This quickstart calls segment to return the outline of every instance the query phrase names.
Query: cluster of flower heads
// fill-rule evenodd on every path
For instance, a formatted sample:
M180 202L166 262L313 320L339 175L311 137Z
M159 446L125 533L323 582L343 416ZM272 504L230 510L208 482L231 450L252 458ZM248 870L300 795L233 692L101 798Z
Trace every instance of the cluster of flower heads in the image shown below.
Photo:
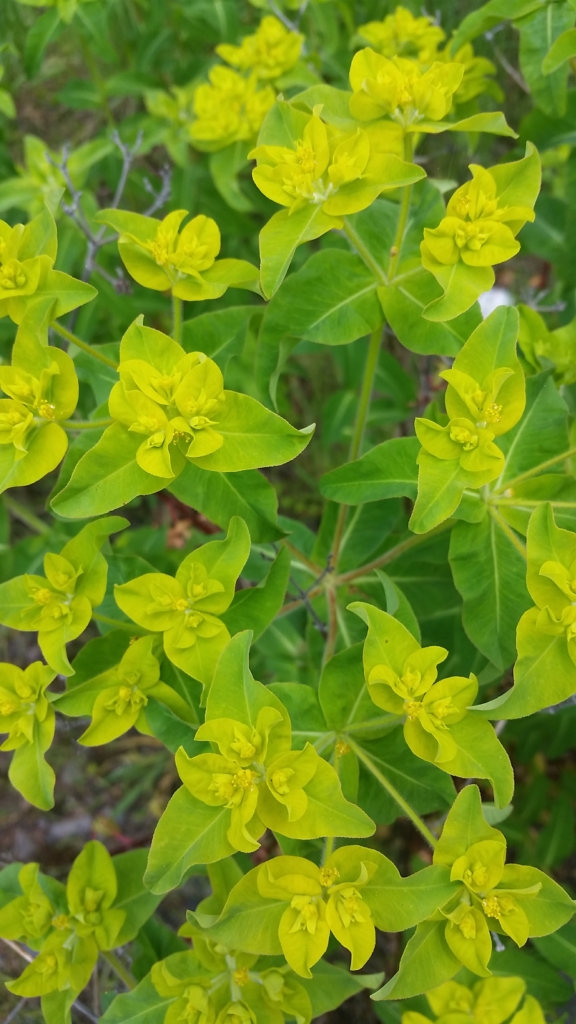
M152 92L147 99L148 111L154 116L165 118L181 126L193 146L202 151L216 151L236 142L243 142L255 139L266 114L275 102L276 90L271 84L293 68L300 56L304 37L298 33L290 31L274 16L266 16L262 20L256 32L244 37L240 45L222 44L216 47L216 53L230 66L214 65L208 73L208 81L190 84L182 88L174 87L169 94L162 92Z
M455 103L462 104L474 99L482 93L488 92L497 100L501 96L499 88L491 78L496 72L495 64L486 58L475 56L472 45L466 44L453 53L450 42L446 43L446 34L431 16L425 14L418 16L399 5L394 12L388 15L381 21L372 21L358 27L357 38L361 44L367 45L386 58L410 59L422 72L429 70L436 63L453 62L462 65L463 75L455 96Z

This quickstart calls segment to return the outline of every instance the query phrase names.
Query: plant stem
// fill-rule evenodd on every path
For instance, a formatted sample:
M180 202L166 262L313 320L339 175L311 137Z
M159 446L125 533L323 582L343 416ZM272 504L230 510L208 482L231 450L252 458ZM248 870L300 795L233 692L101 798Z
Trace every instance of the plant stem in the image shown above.
M183 304L182 299L172 295L173 313L173 339L179 344L181 343L182 325L182 320Z
M334 577L332 583L335 588L341 585L345 585L352 581L370 573L374 570L392 562L408 551L435 536L452 528L453 520L447 520L425 534L414 535L396 545L377 558L355 570ZM285 604L281 610L280 615L287 614L301 606L303 600L299 598ZM320 593L325 584L321 583L307 592L308 601Z
M324 845L321 862L323 866L334 851L334 837L327 837L324 842Z
M367 419L381 344L383 327L379 327L371 333L363 379L356 421L349 454L349 461L353 461L359 456Z
M520 539L499 513L494 506L489 506L489 513L505 535L523 558L525 561L527 557L526 547Z
M542 471L558 463L576 455L576 446L528 470L497 488L493 493L495 495L501 493L536 475Z
M83 341L71 332L65 327L55 320L50 325L53 330L63 338L89 355L111 368L117 370L117 363Z
M323 570L313 562L286 538L282 538L282 542L295 557L299 561L310 570L314 577L321 575Z
M572 501L556 501L553 499L546 499L532 500L524 499L520 498L501 498L494 500L491 504L492 507L515 507L519 509L525 509L537 507L545 502L553 507L564 508L576 508L576 502Z
M50 532L50 527L28 508L10 495L4 493L3 497L4 503L8 511L35 532L42 535L46 534Z
M382 327L378 327L371 335L368 350L352 439L349 452L349 463L357 459L360 452L368 415L382 337ZM337 521L332 548L332 564L335 572L337 570L338 560L345 520L348 509L348 505L341 505Z
M106 960L118 977L122 980L129 990L136 989L137 981L122 963L113 951L101 951L101 956Z
M393 245L390 251L390 259L387 276L389 284L393 281L400 256L409 214L411 199L412 185L404 186L396 233ZM412 162L413 156L413 141L411 133L406 133L404 137L404 159L408 162Z
M67 430L83 430L96 429L109 426L115 421L110 418L99 420L66 420L60 422L60 426Z
M381 285L388 285L388 280L383 270L364 244L355 230L344 217L343 232L361 259L379 281Z
M407 816L428 843L434 849L437 841L436 838L413 809L396 789L380 771L363 749L348 737L347 742L358 758L402 809Z
M382 326L371 333L354 429L349 452L349 461L354 461L360 452L370 405L382 336ZM335 647L337 634L337 597L335 588L329 584L328 596L329 614L329 623L328 634L324 651L324 664L332 656ZM331 562L335 573L337 569L348 506L343 504L339 510L334 533L331 556Z
M383 566L392 562L406 552L426 541L452 528L453 520L446 520L425 534L417 534L410 537L396 545L377 558L355 570L350 571L336 578L335 585L344 585Z

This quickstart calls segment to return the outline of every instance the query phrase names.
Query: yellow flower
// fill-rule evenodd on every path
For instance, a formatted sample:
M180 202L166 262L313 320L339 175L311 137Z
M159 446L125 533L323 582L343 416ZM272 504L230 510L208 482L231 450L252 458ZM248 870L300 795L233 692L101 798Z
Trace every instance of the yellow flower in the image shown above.
M221 44L216 47L216 53L229 64L244 72L251 71L260 79L275 79L289 70L295 65L300 55L304 39L303 35L286 29L279 19L271 15L263 18L256 32L243 38L241 45Z

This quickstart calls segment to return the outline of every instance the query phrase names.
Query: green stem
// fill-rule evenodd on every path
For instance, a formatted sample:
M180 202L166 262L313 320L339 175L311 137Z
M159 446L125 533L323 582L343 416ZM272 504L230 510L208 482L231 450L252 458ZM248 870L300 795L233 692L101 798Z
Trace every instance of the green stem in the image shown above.
M396 789L380 771L370 758L361 747L348 738L347 742L358 758L365 766L394 800L412 822L416 828L434 850L437 842L436 838L413 809Z
M414 535L396 545L377 558L359 568L333 578L331 585L335 588L342 585L346 585L350 582L363 576L368 575L374 570L392 562L408 551L435 536L452 528L454 520L447 520L425 534ZM297 598L285 604L278 615L285 615L300 607L303 599ZM307 598L310 600L318 595L325 587L325 580L307 592Z
M364 244L355 230L344 217L343 229L344 233L359 256L365 264L379 281L381 285L388 285L388 280L383 270Z
M101 951L101 956L105 959L116 974L122 980L129 990L135 989L137 985L137 981L122 963L113 951Z
M56 320L51 323L51 327L57 334L89 355L116 371L118 364L79 338L58 322Z
M378 327L371 335L368 350L352 439L349 452L349 463L357 459L360 452L368 415L382 338L382 327ZM341 505L338 516L332 549L332 564L335 572L337 569L338 559L346 516L348 509L348 505Z
M381 325L371 334L362 385L355 426L350 448L349 461L354 461L359 455L367 420L377 366L381 343L383 327Z
M576 446L528 470L497 488L492 494L496 495L503 492L536 475L542 471L558 463L576 455Z
M324 842L324 846L321 860L322 866L324 865L333 852L334 848L334 837L327 837Z
M126 630L135 635L147 635L147 631L133 623L126 622L122 620L117 620L111 617L92 611L92 617L95 621L121 629Z
M182 299L172 295L173 313L173 339L179 344L181 343L182 327L182 323L183 303Z
M97 420L70 420L60 421L60 426L67 430L83 430L96 429L109 426L115 421L108 417L107 419Z
M354 580L392 562L406 552L453 527L453 520L446 520L425 534L414 535L396 545L377 558L355 570L350 571L336 578L335 585L345 585Z
M371 333L355 424L349 452L349 461L354 461L360 452L368 415L382 338L382 326ZM337 618L337 597L335 588L331 585L328 591L329 619L328 634L324 650L323 663L325 664L334 652L336 642L338 625ZM339 510L335 528L331 557L333 572L337 570L344 529L349 506L342 504Z
M400 208L399 217L395 239L392 247L390 251L390 259L387 276L390 283L394 280L395 273L400 256L408 219L411 201L412 185L404 187ZM412 133L406 133L404 137L404 159L411 164L413 157Z
M44 522L33 512L10 495L4 493L3 498L4 504L8 511L35 532L42 535L48 534L51 528Z
M527 558L526 547L516 534L493 506L489 506L489 513L505 535L506 535L511 543L517 550L524 560Z
M530 500L519 497L517 498L503 498L497 499L491 502L492 507L498 507L503 506L514 507L519 509L532 508L539 506L545 502L553 507L566 508L576 508L576 502L564 501L557 501L553 499L548 499Z

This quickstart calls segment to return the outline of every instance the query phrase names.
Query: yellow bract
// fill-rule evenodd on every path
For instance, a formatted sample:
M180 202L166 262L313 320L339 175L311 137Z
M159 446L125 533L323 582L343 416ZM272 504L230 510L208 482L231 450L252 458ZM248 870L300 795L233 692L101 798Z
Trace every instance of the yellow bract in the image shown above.
M422 72L417 62L406 58L396 57L391 60L367 48L355 54L350 69L350 82L353 92L350 102L350 110L353 116L361 121L368 121L387 115L407 127L425 118L434 121L441 121L451 109L454 95L460 85L464 72L462 64L434 62L428 70Z
M263 18L256 32L243 38L241 45L221 44L216 47L216 53L229 64L245 72L253 72L259 79L275 79L292 68L299 58L304 40L304 36L296 32L288 31L276 17L268 16Z
M248 155L259 162L252 174L259 189L269 198L283 206L288 207L291 214L309 204L320 205L325 213L334 216L357 212L365 208L386 188L398 184L393 176L409 171L412 165L402 164L389 150L395 147L388 132L380 130L383 126L341 132L320 120L321 106L317 106L304 127L301 138L296 140L291 148L277 145L259 145Z
M428 253L441 265L452 265L461 260L469 266L488 267L509 259L519 251L520 245L514 236L525 222L534 220L534 213L530 206L508 206L498 197L496 181L488 170L477 165L471 165L472 180L456 190L447 206L447 214L436 229L425 228L422 249L423 262L426 267Z

